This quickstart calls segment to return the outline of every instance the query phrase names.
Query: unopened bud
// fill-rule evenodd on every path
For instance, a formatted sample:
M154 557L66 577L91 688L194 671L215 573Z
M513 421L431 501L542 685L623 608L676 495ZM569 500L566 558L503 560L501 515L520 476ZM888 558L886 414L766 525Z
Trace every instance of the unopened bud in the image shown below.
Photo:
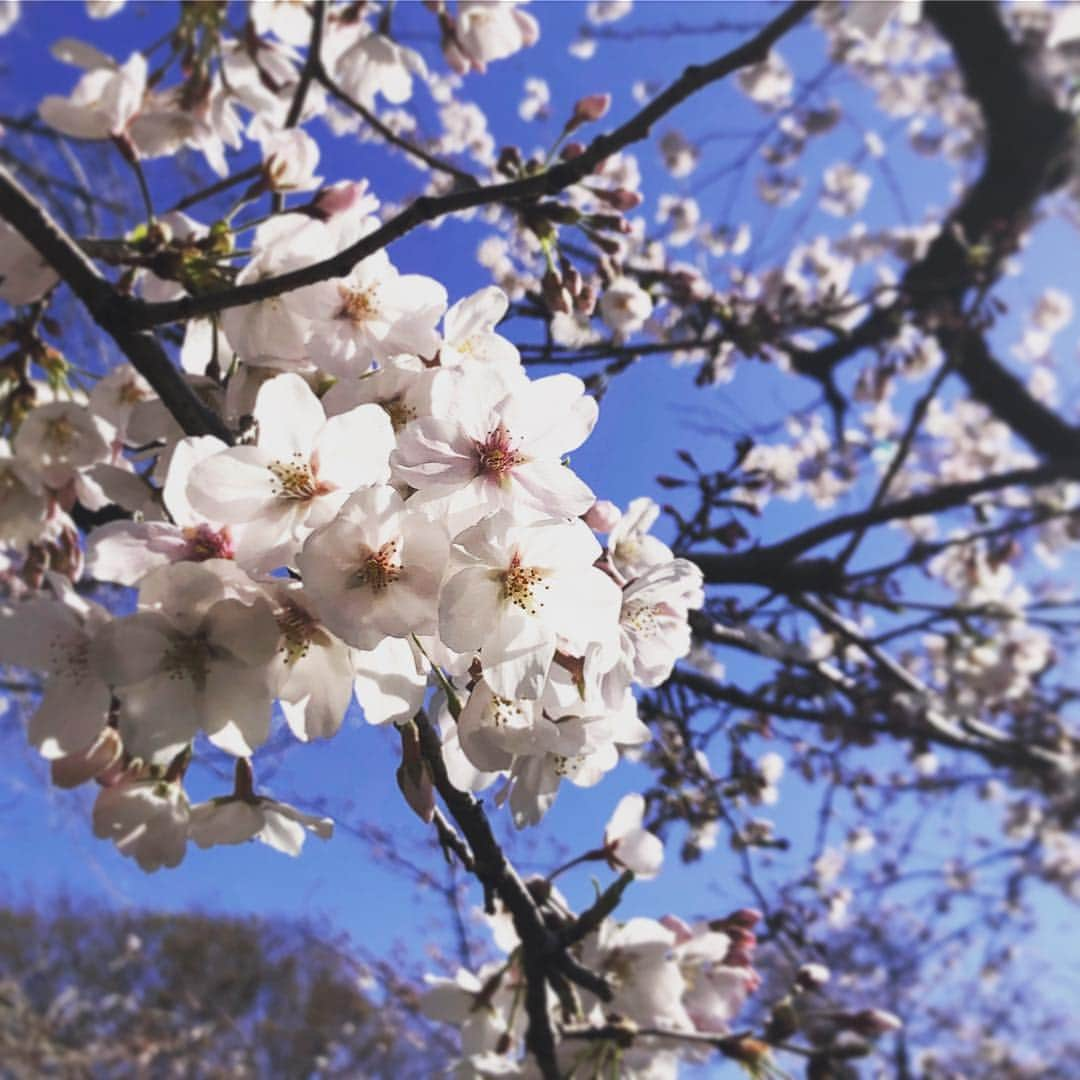
M735 1039L726 1039L718 1045L725 1056L754 1068L761 1065L769 1056L770 1049L767 1044L759 1040L747 1037Z
M842 1026L861 1035L872 1038L894 1031L899 1030L903 1027L903 1021L893 1013L880 1009L870 1008L843 1017Z
M622 250L622 246L617 240L592 231L587 231L590 241L605 254L609 256L615 257L621 254Z
M514 177L519 174L523 166L523 159L519 149L515 146L505 146L500 152L496 166L496 170L501 174L508 177Z
M779 1043L785 1041L798 1031L799 1025L797 1013L790 1000L785 999L774 1007L764 1032L766 1039L772 1043Z
M592 315L595 309L597 302L597 296L594 287L590 284L585 284L575 297L574 302L575 311L587 317Z
M582 518L588 526L595 531L602 533L609 533L623 516L620 510L614 503L607 500L597 500Z
M726 921L732 925L751 930L764 918L761 912L755 909L743 908L736 911L727 917Z
M544 300L550 312L554 314L561 313L569 313L571 309L571 298L563 286L561 278L553 270L549 270L544 274L541 284L541 292Z
M586 123L594 122L600 119L608 112L611 102L611 95L606 93L586 95L576 103L571 117L566 126L566 131L572 131Z
M630 225L622 216L611 214L592 214L589 218L589 223L593 228L605 231L611 231L626 234L630 232Z
M828 968L824 965L816 963L808 963L801 966L796 975L795 984L798 989L804 991L817 989L829 982L831 974Z
M368 197L366 181L355 182L345 181L323 189L317 195L314 202L314 207L319 214L327 218L344 213L354 206L364 197Z
M568 161L581 156L585 152L586 148L583 143L577 141L573 141L566 144L562 149L560 153L561 158Z
M634 209L642 203L644 197L639 193L623 188L618 188L613 190L597 189L590 189L595 196L612 208L621 212L626 212Z

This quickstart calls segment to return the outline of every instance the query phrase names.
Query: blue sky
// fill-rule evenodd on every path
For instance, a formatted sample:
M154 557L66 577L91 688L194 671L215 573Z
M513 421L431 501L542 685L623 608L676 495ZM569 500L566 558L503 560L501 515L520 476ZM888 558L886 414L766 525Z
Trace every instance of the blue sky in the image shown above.
M0 840L7 854L0 872L0 892L13 902L32 902L60 891L126 906L312 915L326 918L376 951L401 938L421 957L417 926L428 928L438 911L412 882L370 861L366 848L342 831L329 843L310 840L299 860L291 860L259 845L205 852L192 848L180 868L147 876L89 833L89 792L50 792L30 751L21 751L20 762L0 784ZM600 420L589 442L574 454L574 467L599 495L623 505L639 494L668 499L653 481L657 474L681 471L673 451L688 448L709 468L729 460L731 440L719 429L783 411L812 399L813 390L756 364L745 364L733 384L703 391L693 387L693 370L672 368L659 357L648 359L615 380L602 403ZM525 151L550 143L577 97L604 89L613 92L612 113L595 131L624 120L636 107L630 89L643 76L666 84L689 63L711 58L737 42L731 35L711 34L600 45L597 57L586 64L566 54L566 45L582 19L583 7L572 2L534 5L542 30L541 43L468 81L466 90L485 106L498 144L517 142ZM398 754L395 733L369 729L353 714L340 736L327 744L291 747L271 773L256 757L256 771L280 795L309 806L308 792L331 792L329 811L352 805L358 818L374 821L437 874L441 856L423 852L429 833L404 806L393 780ZM75 82L75 72L48 57L47 46L62 35L81 37L120 57L161 34L175 6L136 3L107 23L90 22L79 3L27 3L21 23L0 44L8 72L0 91L0 110L29 112L46 92L63 92ZM786 211L767 211L755 201L749 177L734 191L724 182L700 189L701 175L674 182L662 170L654 148L639 151L646 192L694 191L707 219L731 208L733 225L746 220L775 260L792 242L838 226L818 213L803 221L808 196ZM626 913L719 915L750 902L737 877L736 857L722 845L697 867L678 866L672 844L667 868L659 881L634 885L625 904ZM473 255L483 231L454 221L435 231L418 231L392 247L390 255L403 272L431 273L447 284L452 302L487 282ZM576 851L596 844L609 811L642 777L637 765L624 764L596 789L584 792L567 785L538 833ZM318 132L324 155L321 171L330 179L368 177L376 194L398 201L412 190L416 174L397 156ZM762 119L732 87L713 87L659 128L677 127L692 139L725 129L757 130ZM823 146L812 146L804 161L811 191L821 168L858 152L862 125L873 124L884 135L888 128L852 81L839 78L831 92L852 111L850 125ZM930 205L946 206L952 198L945 168L899 149L888 158L916 222ZM768 17L770 6L751 3L674 5L641 3L636 23L665 26L676 7L682 22L706 24L723 15L751 21ZM774 816L778 832L793 839L797 850L810 842L814 823L804 811L811 793L796 779L788 779ZM1012 286L1019 301L1030 301L1064 266L1070 240L1045 232L1038 237L1041 269ZM553 94L551 121L526 126L516 115L525 77L546 76ZM802 77L812 77L824 62L818 37L809 29L796 32L781 49ZM767 541L817 518L812 507L781 505L770 510L758 532ZM873 226L897 220L897 200L883 176L878 175L864 218ZM166 162L149 169L161 206L175 196ZM193 798L222 792L226 783L197 770L192 777ZM526 836L512 845L524 867L547 865ZM404 26L427 26L433 21L415 5L397 5ZM573 900L588 902L588 871L567 884ZM437 65L431 40L412 41ZM761 262L757 243L747 257Z

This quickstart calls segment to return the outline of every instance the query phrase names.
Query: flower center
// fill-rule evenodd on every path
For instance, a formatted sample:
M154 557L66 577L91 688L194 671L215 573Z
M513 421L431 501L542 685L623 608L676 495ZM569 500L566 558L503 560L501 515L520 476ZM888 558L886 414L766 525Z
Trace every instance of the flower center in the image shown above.
M162 669L171 680L190 679L199 690L204 688L208 677L211 655L209 643L202 635L175 639L163 656Z
M401 431L409 422L417 417L417 413L415 409L405 403L402 398L399 396L380 403L382 408L389 418L395 433Z
M312 642L320 633L319 623L310 612L290 599L285 599L282 607L276 614L276 620L283 637L282 651L285 664L292 664L307 656Z
M369 586L374 592L380 592L399 579L403 570L396 558L399 540L395 539L384 544L375 552L368 553L361 565L352 576L351 583L352 587Z
M217 531L205 523L183 529L183 536L186 542L185 554L187 561L200 562L215 558L230 559L235 558L230 529L226 526Z
M485 441L477 445L480 473L491 477L500 482L506 480L513 469L526 461L525 456L513 449L511 435L501 422L487 437Z
M339 295L341 299L341 306L337 313L337 318L356 323L362 323L376 318L379 312L377 300L377 285L372 285L365 288L356 290L350 289L344 286L339 286Z
M319 495L326 494L330 489L327 485L319 483L309 461L305 461L301 452L295 452L291 462L275 460L268 467L273 478L272 485L272 494L278 498L294 500L309 500Z
M57 637L50 642L50 671L72 681L81 682L90 675L89 640L84 640L73 643L69 638Z
M119 389L116 396L118 403L126 405L134 405L144 400L147 396L146 392L134 381L123 383Z
M508 568L502 576L504 598L529 614L536 615L544 602L536 596L538 586L546 590L550 587L545 584L541 585L545 573L539 568L522 566L519 554L515 553Z
M644 602L631 600L623 605L621 616L622 624L644 637L650 637L660 630L657 607Z
M68 449L74 441L76 433L75 427L67 417L60 417L47 422L44 433L45 441L53 447L59 449Z

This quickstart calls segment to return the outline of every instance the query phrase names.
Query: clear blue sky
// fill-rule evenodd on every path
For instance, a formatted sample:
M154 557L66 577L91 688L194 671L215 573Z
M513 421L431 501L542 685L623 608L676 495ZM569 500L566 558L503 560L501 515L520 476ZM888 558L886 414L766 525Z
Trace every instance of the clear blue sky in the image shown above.
M191 850L180 868L147 876L89 832L89 793L49 792L41 781L45 772L26 750L23 762L0 781L0 842L7 854L0 872L0 893L17 903L63 891L128 906L324 916L378 952L393 939L404 939L418 958L437 911L412 883L369 861L366 848L342 832L327 844L312 839L296 861L255 844L239 849ZM733 384L705 391L692 387L693 374L653 357L615 380L602 404L601 419L589 443L574 455L574 468L603 496L622 504L641 493L668 500L653 482L657 473L679 472L675 449L690 449L706 467L728 461L731 441L717 429L774 414L811 397L812 389L747 363ZM601 45L596 59L583 63L564 51L584 12L576 3L534 5L543 32L538 47L493 66L487 78L472 77L468 89L486 106L498 144L517 142L525 151L550 142L578 96L608 89L615 95L612 113L597 129L619 122L635 109L630 87L640 77L669 82L688 64L716 56L737 39L717 34ZM367 728L353 715L340 736L327 744L291 747L270 781L275 792L304 806L307 792L326 791L334 796L329 810L351 803L358 817L377 823L413 854L427 842L427 830L402 805L393 777L398 755L395 733ZM0 109L18 114L31 110L43 95L73 86L76 73L48 57L48 44L64 35L81 37L120 57L159 36L177 9L172 5L134 3L108 22L90 22L79 3L30 3L13 32L0 40L0 57L9 69L0 88ZM676 863L677 842L669 847L669 864L659 881L634 886L624 908L627 913L717 915L748 903L733 855L722 844L703 864L686 869ZM434 274L447 285L452 301L487 283L473 256L481 231L453 222L435 232L418 231L390 249L401 270ZM573 852L596 843L609 811L641 774L626 763L597 788L584 792L566 784L537 837L554 837ZM398 201L413 190L414 170L370 146L318 133L324 151L322 171L329 179L367 177L382 197ZM816 213L803 223L806 197L788 210L770 213L757 204L748 178L735 198L733 224L746 220L776 256L797 232L801 239L836 228L835 220ZM660 128L678 127L692 138L727 129L756 130L762 119L733 88L721 85L695 99ZM900 151L890 157L914 217L950 201L945 169ZM768 16L768 6L751 3L674 5L641 3L636 22L661 26L674 18L704 25L723 15L751 21ZM805 814L808 793L789 778L779 807L765 811L798 850L810 841L814 822ZM525 126L516 114L525 79L535 73L547 78L552 90L552 121ZM781 50L805 79L824 64L817 36L808 30L794 34ZM856 152L862 135L855 123L824 150L811 149L805 162L812 192L815 171ZM654 148L639 151L646 193L695 190L701 176L674 182L662 171ZM763 540L785 534L816 517L811 507L776 505L761 525ZM865 217L871 225L897 220L896 199L878 174ZM852 82L839 81L833 92L857 117L887 129ZM728 207L729 187L718 183L698 194L706 220ZM1041 236L1051 258L1031 262L1051 277L1068 250L1059 236ZM196 771L191 784L193 797L221 793L228 784ZM402 24L428 27L433 21L416 5L398 4ZM1031 300L1046 282L1040 273L1015 285L1018 300ZM514 845L524 865L546 865L527 839ZM589 899L588 874L570 883L571 898ZM438 66L433 41L413 42ZM149 170L154 183L169 176L162 162ZM439 873L440 856L428 852L425 865ZM741 145L734 141L717 153L736 155Z

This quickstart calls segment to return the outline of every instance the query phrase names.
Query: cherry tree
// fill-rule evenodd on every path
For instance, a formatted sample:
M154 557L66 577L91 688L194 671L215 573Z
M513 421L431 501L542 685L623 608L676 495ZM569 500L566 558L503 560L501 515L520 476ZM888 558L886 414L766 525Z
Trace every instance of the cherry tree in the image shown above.
M801 1066L809 1077L868 1075L1043 1075L1061 1044L1032 1049L968 984L1025 979L1018 944L1050 892L1076 897L1075 565L1078 439L1069 364L1055 364L1074 301L1037 266L1052 225L1074 227L1080 6L1065 4L799 2L664 8L607 0L580 5L570 54L586 73L607 52L645 41L651 56L628 104L598 85L558 113L553 70L528 77L516 127L495 120L511 57L528 66L554 8L508 0L202 3L155 10L154 28L126 58L51 32L35 4L7 0L0 27L73 67L70 81L0 121L1 542L0 656L53 785L93 787L92 831L145 870L169 872L198 849L256 841L295 857L310 836L336 844L326 789L279 799L258 778L271 744L336 738L351 707L400 736L399 790L456 875L446 903L481 907L489 941L414 989L419 1014L457 1028L456 1076L663 1076L724 1059L762 1077ZM620 507L574 469L614 386L670 360L701 395L744 395L742 420L696 442L679 429L654 489ZM503 842L504 827L541 832L552 804L606 784L632 761L646 778L544 873L523 873ZM683 911L625 915L626 896L677 860L704 870L721 860L742 901L714 911L704 890ZM485 278L478 290L441 279L439 249L468 237ZM335 150L361 142L393 164L398 188L340 170ZM795 850L767 808L802 800L813 836ZM186 780L207 763L230 777L210 799L192 801ZM962 814L979 820L950 850L922 839ZM586 904L558 885L585 869L604 875ZM426 235L431 259L414 266L394 251L406 236ZM89 0L91 19L132 19L122 0ZM715 104L724 92L756 123L737 131ZM710 60L683 65L681 40L717 42ZM930 207L915 215L904 188L935 184ZM535 123L554 128L550 146L530 150ZM743 184L767 212L744 213ZM434 880L397 852L397 868Z

